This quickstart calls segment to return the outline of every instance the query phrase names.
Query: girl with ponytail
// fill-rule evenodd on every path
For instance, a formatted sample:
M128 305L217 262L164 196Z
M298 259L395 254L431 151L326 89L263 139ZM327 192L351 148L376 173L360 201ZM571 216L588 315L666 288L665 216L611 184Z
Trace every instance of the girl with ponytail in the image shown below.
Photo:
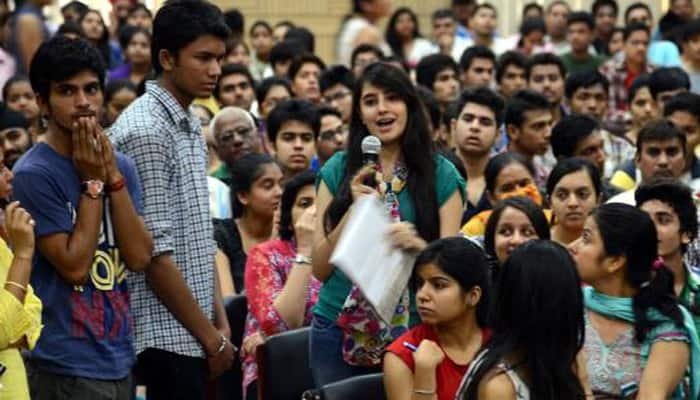
M582 280L590 286L584 289L585 353L587 371L594 394L612 396L616 398L658 399L697 399L700 392L700 347L694 323L688 311L679 306L673 291L673 275L657 255L657 235L654 223L645 212L624 204L606 204L599 207L587 218L581 238L572 243L569 248L576 261Z

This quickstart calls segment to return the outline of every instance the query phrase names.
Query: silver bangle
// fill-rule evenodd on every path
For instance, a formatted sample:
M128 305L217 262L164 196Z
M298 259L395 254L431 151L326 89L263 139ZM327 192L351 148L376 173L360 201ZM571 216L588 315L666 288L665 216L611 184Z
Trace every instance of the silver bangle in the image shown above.
M311 258L301 254L297 254L294 259L293 262L297 264L306 264L310 265L312 264L312 260Z
M413 393L418 395L422 395L431 396L436 394L436 391L434 390L413 389Z

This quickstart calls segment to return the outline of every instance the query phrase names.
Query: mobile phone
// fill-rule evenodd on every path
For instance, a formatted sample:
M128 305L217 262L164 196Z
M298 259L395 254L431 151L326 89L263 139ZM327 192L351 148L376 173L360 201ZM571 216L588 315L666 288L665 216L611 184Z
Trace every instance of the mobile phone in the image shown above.
M4 210L12 201L11 197L7 196L9 197L1 198L0 199L0 209Z

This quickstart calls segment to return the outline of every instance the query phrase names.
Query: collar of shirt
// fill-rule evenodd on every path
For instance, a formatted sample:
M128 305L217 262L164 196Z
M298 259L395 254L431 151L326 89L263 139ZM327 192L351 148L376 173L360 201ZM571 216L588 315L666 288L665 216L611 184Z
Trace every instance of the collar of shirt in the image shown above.
M193 116L183 108L171 93L160 85L155 81L148 81L146 84L146 92L162 104L164 108L168 113L175 125L177 125L183 132L191 132L199 134L198 130L199 124L197 124L192 120Z

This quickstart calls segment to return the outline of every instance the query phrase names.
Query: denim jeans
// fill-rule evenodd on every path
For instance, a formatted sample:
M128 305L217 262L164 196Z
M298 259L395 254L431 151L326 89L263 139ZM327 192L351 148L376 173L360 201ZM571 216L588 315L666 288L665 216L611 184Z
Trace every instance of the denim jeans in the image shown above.
M337 326L335 322L314 314L312 322L310 334L309 357L314 383L318 389L327 384L342 380L351 377L381 372L379 368L375 367L361 367L351 365L345 362L342 355L343 331Z

